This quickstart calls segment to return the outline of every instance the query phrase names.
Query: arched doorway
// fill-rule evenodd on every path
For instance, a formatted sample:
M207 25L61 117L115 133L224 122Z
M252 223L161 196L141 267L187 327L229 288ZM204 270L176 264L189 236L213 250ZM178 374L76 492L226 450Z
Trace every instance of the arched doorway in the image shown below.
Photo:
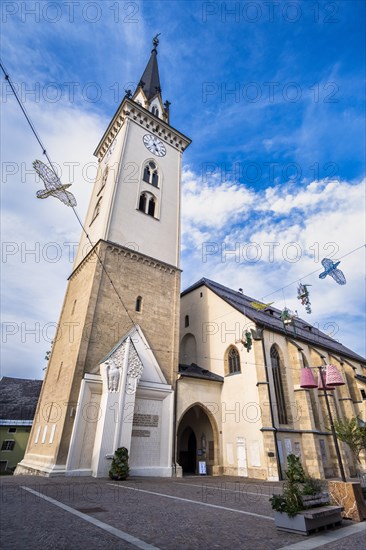
M189 473L194 474L196 470L197 443L195 434L193 430L188 426L184 430L181 437L181 442L179 454L178 461L183 470L183 473Z
M217 431L214 421L205 410L203 406L197 404L190 407L182 416L178 425L177 438L177 459L179 464L182 468L184 474L193 474L198 473L198 462L202 461L206 462L207 470L208 474L212 473L212 468L215 464L215 450L217 439L216 433Z

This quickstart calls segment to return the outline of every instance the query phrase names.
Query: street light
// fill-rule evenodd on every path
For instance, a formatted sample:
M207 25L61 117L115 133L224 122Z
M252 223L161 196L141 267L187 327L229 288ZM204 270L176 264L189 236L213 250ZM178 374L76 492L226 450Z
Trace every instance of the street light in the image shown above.
M343 482L346 482L346 478L339 448L338 441L335 430L331 411L328 398L327 390L333 390L335 386L340 386L345 384L344 380L335 365L331 364L317 367L319 371L319 383L317 384L310 368L306 367L301 370L300 377L300 387L307 389L315 388L318 387L318 390L323 390L327 409L330 421L330 425L339 466L341 477ZM325 371L326 375L324 378L324 372Z

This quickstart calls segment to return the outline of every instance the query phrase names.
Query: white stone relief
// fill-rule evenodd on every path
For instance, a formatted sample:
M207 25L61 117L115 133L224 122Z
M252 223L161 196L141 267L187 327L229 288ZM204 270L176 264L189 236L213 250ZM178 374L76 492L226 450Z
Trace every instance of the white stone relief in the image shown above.
M117 392L118 390L119 383L120 377L120 370L122 370L118 367L113 359L109 359L106 363L107 368L106 368L108 384L108 391L111 392Z
M126 393L131 394L136 392L137 385L141 377L143 369L143 365L134 347L132 345L131 347L129 355L128 367L127 376L128 374Z
M119 392L119 384L121 376L123 369L123 365L125 354L125 350L126 342L124 342L122 346L121 346L109 357L105 363L106 369L108 392Z

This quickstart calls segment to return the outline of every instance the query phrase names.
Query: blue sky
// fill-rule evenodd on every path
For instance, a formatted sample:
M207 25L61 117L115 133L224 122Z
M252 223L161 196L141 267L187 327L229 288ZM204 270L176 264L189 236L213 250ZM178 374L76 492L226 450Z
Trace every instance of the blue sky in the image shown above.
M287 305L355 351L364 354L364 249L341 259L348 283L343 288L328 278L322 282L316 273L302 280L311 286L313 313L307 316L296 298L296 285L280 288L320 268L322 257L340 258L364 243L365 95L365 5L364 1L314 2L203 2L197 1L91 2L84 0L73 4L62 2L2 2L2 58L54 162L60 166L64 183L72 182L81 218L85 215L96 165L92 154L127 87L134 88L148 60L153 35L162 32L158 58L164 99L171 100L171 124L194 140L184 156L182 218L182 274L183 289L204 275L259 299L267 296L281 309ZM57 322L72 263L68 255L79 239L80 229L71 211L56 201L37 201L34 194L38 188L30 163L42 154L5 82L2 79L2 222L3 346L2 375L41 378L53 326Z

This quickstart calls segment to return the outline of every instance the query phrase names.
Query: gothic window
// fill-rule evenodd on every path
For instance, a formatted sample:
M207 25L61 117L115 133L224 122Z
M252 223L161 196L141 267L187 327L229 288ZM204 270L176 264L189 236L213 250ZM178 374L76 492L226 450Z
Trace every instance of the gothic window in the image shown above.
M100 197L95 207L91 223L92 223L99 214L100 213L102 197Z
M159 116L159 112L158 108L154 105L151 110L152 114L158 117Z
M232 346L231 345L227 351L225 360L226 372L228 374L241 373L240 358L239 353L236 347Z
M156 164L154 161L150 161L145 165L143 175L143 181L144 181L156 187L159 187L159 178L158 169Z
M186 315L185 318L185 328L189 327L189 315Z
M148 208L148 215L154 217L155 211L155 201L153 197L151 197L149 201Z
M138 209L142 212L149 215L153 217L155 217L157 203L156 202L156 198L151 194L147 192L143 192L140 196Z
M280 357L278 352L275 346L272 347L270 352L275 394L278 412L278 419L280 424L287 424L288 420L284 395L284 391L282 381L281 372Z
M140 296L138 296L136 300L135 311L137 312L141 312L142 308L142 297Z

